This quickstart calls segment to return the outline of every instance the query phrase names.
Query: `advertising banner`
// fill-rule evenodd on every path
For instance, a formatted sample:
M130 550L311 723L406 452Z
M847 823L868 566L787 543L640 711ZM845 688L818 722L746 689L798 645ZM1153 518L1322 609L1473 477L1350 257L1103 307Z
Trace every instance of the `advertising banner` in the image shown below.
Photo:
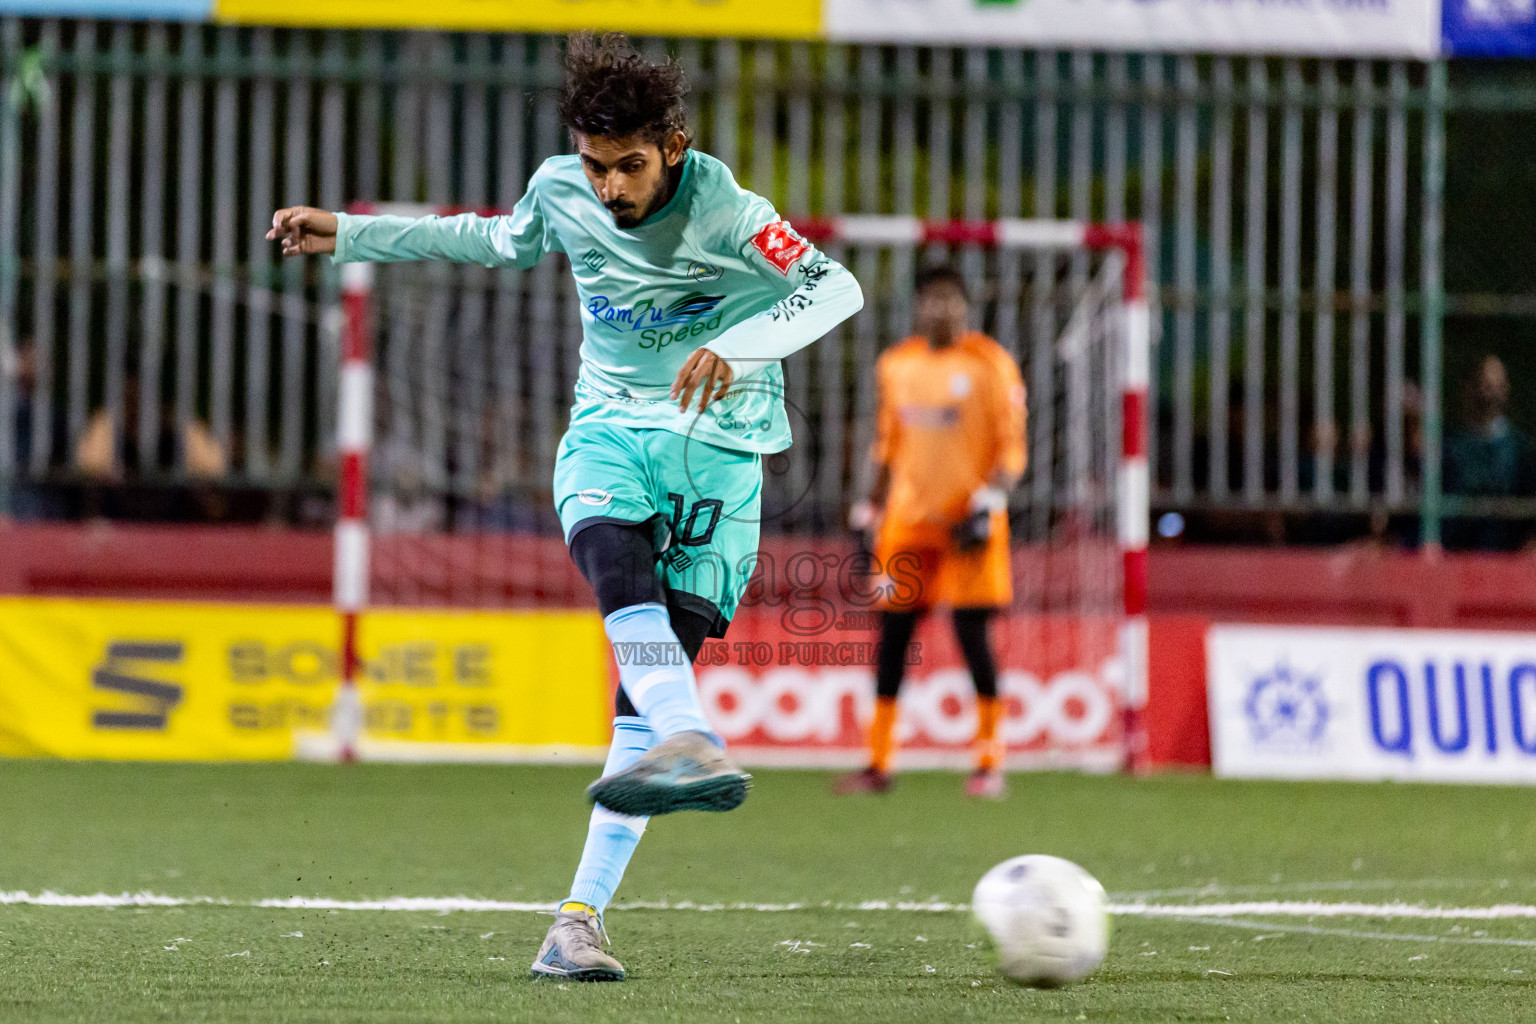
M1536 783L1536 634L1370 629L1214 626L1208 636L1208 671L1214 766L1217 775L1241 777Z
M0 755L143 760L266 760L327 752L327 716L337 685L338 617L326 608L0 598ZM606 645L599 617L589 612L443 612L379 610L365 614L360 623L365 756L413 759L493 758L498 759L601 758L606 749L611 711Z
M732 626L727 640L707 643L697 668L701 697L711 721L745 763L859 767L868 760L865 731L873 712L876 629L873 612L845 608L824 624L787 608L745 607ZM1121 758L1122 716L1121 679L1116 651L1116 619L1091 622L1011 613L991 623L999 670L999 687L1008 704L1000 729L1014 768L1058 765L1112 770ZM976 726L974 687L945 615L928 616L916 634L899 700L897 767L967 767Z
M1536 56L1536 0L1443 0L1443 50L1447 55L1468 56Z
M0 0L0 14L16 14L55 17L79 17L86 18L185 21L205 21L211 16L212 0Z
M821 33L821 0L783 0L769 5L750 0L445 0L425 6L411 0L215 0L214 10L217 20L253 24L379 27L420 27L538 32L564 32L578 29L618 30L639 34L697 36L728 36L812 39Z
M1433 56L1440 47L1440 0L1241 0L826 0L826 29L830 38L851 41L1005 45L1119 49L1280 53L1364 56ZM1530 2L1526 0L1481 0L1485 2Z

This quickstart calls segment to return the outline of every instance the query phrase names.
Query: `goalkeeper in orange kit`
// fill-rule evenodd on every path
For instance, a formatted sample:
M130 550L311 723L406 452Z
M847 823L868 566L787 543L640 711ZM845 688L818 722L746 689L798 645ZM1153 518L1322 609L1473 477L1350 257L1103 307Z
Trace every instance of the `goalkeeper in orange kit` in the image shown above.
M966 783L967 796L1001 798L1005 791L996 664L988 634L989 619L1012 602L1007 495L1025 469L1025 390L1016 363L994 339L968 329L969 301L962 278L948 266L924 270L915 281L914 335L885 351L875 365L879 393L878 435L871 454L876 477L870 496L850 510L850 526L873 539L877 569L886 575L880 603L876 706L869 737L871 761L866 769L837 779L836 793L888 791L899 693L907 650L919 619L935 605L950 605L956 634L977 691L978 730L975 742L975 770Z

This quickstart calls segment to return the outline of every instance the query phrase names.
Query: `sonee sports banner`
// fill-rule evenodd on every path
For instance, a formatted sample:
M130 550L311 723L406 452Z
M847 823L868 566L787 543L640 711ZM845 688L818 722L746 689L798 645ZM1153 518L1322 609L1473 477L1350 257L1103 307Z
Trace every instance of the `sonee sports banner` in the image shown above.
M1377 629L1213 626L1208 635L1208 672L1214 767L1217 775L1245 777L1536 783L1536 635L1499 633Z
M310 753L323 757L330 742L327 718L337 685L337 616L327 608L0 598L0 755L141 760L270 760ZM400 759L602 759L611 715L604 638L598 616L584 612L439 612L382 610L368 613L360 625L364 676L359 688L364 711L363 757Z

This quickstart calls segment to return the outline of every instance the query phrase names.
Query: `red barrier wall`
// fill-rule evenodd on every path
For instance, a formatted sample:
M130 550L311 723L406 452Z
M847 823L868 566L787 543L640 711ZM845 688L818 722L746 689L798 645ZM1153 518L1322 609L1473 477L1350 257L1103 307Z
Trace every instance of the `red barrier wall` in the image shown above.
M1393 550L1353 546L1333 549L1154 548L1151 558L1151 610L1158 615L1198 615L1234 622L1399 626L1421 628L1536 629L1536 554L1461 554L1430 557Z
M1445 555L1438 558L1375 548L1303 549L1153 547L1150 557L1150 612L1162 616L1201 616L1228 621L1510 629L1536 628L1536 555ZM92 525L0 526L0 593L99 596L146 596L203 600L329 602L331 589L331 539L328 532L252 527L167 527ZM586 604L592 599L558 539L515 535L423 541L401 536L378 538L374 557L385 573L394 562L408 562L426 603L469 601L489 592L505 601ZM775 539L765 542L766 551L843 550L836 542Z
M1149 617L1149 696L1145 715L1148 744L1148 761L1155 766L1209 766L1211 757L1206 680L1207 676L1205 638L1211 620L1206 617L1153 615Z

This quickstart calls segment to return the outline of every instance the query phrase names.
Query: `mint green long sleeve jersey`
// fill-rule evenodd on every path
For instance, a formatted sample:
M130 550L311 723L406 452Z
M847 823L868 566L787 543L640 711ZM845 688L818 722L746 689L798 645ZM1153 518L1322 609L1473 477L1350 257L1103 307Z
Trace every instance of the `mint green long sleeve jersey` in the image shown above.
M666 205L634 228L619 228L597 197L574 154L545 160L510 215L408 218L340 214L334 259L338 262L444 259L493 267L529 267L549 253L567 253L581 303L583 332L572 419L596 418L625 425L666 429L734 450L769 453L786 449L792 441L783 403L784 381L780 360L821 337L863 307L863 294L852 274L794 233L766 200L741 188L723 162L689 149L676 190ZM669 390L686 358L702 346L730 362L736 377L729 394L702 414L680 411Z

